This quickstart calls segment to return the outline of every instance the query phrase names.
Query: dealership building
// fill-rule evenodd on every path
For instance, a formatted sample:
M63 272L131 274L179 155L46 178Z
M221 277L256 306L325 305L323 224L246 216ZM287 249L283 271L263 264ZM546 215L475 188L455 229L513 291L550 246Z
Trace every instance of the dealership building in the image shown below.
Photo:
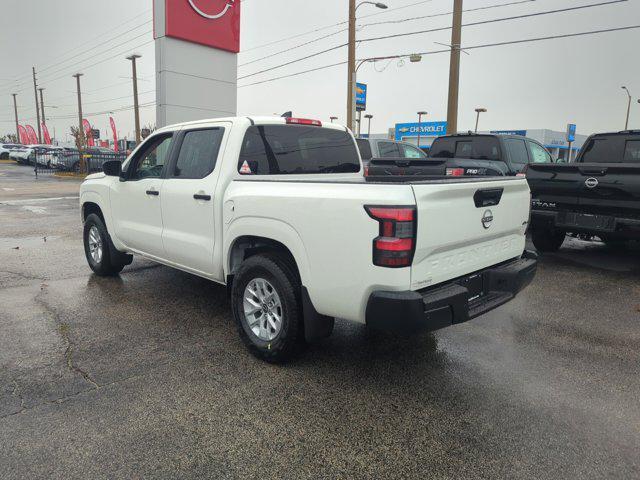
M447 121L435 121L437 122L407 123L397 123L394 128L389 130L389 137L399 141L404 141L418 145L418 137L421 148L429 148L435 138L446 134ZM490 134L509 134L525 136L537 141L546 147L554 159L566 160L568 156L569 147L566 137L566 132L547 129L530 129L524 130L519 129L515 130L505 130L483 131L477 133ZM575 158L578 152L586 140L588 136L575 134L575 140L571 146L572 153L570 158Z

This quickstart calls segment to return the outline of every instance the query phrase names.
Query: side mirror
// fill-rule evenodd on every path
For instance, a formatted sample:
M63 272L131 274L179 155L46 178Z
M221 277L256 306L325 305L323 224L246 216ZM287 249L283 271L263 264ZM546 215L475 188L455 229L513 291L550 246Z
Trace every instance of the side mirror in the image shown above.
M107 161L103 163L103 172L108 176L112 176L121 177L121 167L122 163L118 160L110 160L112 161Z

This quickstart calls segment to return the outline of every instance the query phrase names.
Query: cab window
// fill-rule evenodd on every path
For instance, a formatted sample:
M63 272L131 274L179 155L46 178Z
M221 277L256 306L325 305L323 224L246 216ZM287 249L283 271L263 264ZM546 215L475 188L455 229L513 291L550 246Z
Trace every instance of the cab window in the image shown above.
M401 148L403 153L402 157L407 158L420 158L424 159L428 156L421 150L411 145L401 144Z
M528 142L530 148L531 158L533 163L551 163L552 161L551 156L545 148L533 142Z
M173 136L170 134L166 135L160 135L149 140L147 144L136 156L132 165L132 171L129 180L138 180L146 178L159 178L162 174L163 169L169 154Z
M389 142L379 142L378 145L379 156L382 158L396 158L401 157L399 148L397 143Z
M172 176L175 178L192 179L202 179L212 173L215 168L216 162L224 133L224 129L219 127L185 132Z
M524 140L516 139L505 139L504 142L507 152L508 152L511 163L521 166L529 163L529 159L527 151Z

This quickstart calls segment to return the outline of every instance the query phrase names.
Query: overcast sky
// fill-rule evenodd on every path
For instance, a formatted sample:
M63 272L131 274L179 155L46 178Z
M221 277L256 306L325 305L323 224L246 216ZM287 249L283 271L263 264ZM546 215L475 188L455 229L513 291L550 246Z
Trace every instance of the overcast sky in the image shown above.
M63 141L70 125L78 123L74 73L81 70L85 117L105 135L111 110L122 136L133 134L133 117L131 97L131 67L124 54L139 52L140 104L143 124L155 123L155 90L151 0L3 0L0 22L0 134L14 132L11 92L18 92L19 116L36 127L31 67L38 69L39 85L45 88L45 106L50 131ZM577 123L580 133L623 129L627 98L620 85L626 85L633 95L630 126L640 129L640 63L638 59L640 29L603 34L471 50L461 58L459 130L474 128L476 106L489 109L481 120L480 129L518 129L549 128L563 131L568 122ZM239 56L240 65L285 50L275 56L239 68L240 77L344 43L348 0L244 0L242 4L242 51ZM382 62L361 67L358 80L369 84L368 112L374 115L372 132L384 132L398 122L417 121L417 110L429 111L428 120L446 120L449 54L425 55L421 63ZM292 110L297 115L326 120L333 114L345 122L346 98L346 65L239 89L239 114L270 114ZM578 10L463 28L462 42L464 47L531 38L606 29L640 24L640 0L632 0ZM366 4L358 10L360 25L451 12L453 0L386 0L390 10L383 11ZM450 43L450 30L360 43L357 58L441 50L439 43ZM463 23L467 23L599 3L607 0L533 0L464 14ZM451 14L402 22L363 26L358 32L358 39L451 26ZM243 85L346 60L346 48L340 49L239 81ZM511 3L518 0L465 0L464 9ZM293 47L332 33L337 34L299 48Z

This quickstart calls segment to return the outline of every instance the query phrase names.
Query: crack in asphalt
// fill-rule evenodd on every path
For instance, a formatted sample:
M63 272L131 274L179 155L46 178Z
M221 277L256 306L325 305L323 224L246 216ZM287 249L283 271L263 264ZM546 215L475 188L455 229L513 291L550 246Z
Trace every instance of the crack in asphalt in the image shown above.
M21 399L21 410L4 415L0 415L0 420L12 417L17 415L26 413L45 405L62 404L69 400L80 396L84 394L98 391L98 388L87 388L70 395L68 395L44 402L37 403L29 407L26 408L24 398L19 394L14 395ZM124 383L130 380L142 378L148 375L149 373L133 375L109 382L101 385L100 388L106 388ZM13 381L14 385L14 392L19 390L17 382Z
M13 391L12 389L11 395L18 398L20 401L20 410L11 414L3 416L0 417L1 418L12 415L19 414L25 411L26 410L24 397L22 395L19 391L19 386L16 380L13 380L12 382L14 386Z
M50 305L41 297L47 290L48 285L44 282L41 286L40 292L34 297L34 301L42 306L45 310L52 318L57 327L56 329L66 344L66 347L64 355L67 366L72 372L79 374L83 377L85 381L93 385L94 389L99 389L100 385L92 378L90 374L73 362L73 349L76 345L70 337L70 326L60 320L59 315L55 308Z

